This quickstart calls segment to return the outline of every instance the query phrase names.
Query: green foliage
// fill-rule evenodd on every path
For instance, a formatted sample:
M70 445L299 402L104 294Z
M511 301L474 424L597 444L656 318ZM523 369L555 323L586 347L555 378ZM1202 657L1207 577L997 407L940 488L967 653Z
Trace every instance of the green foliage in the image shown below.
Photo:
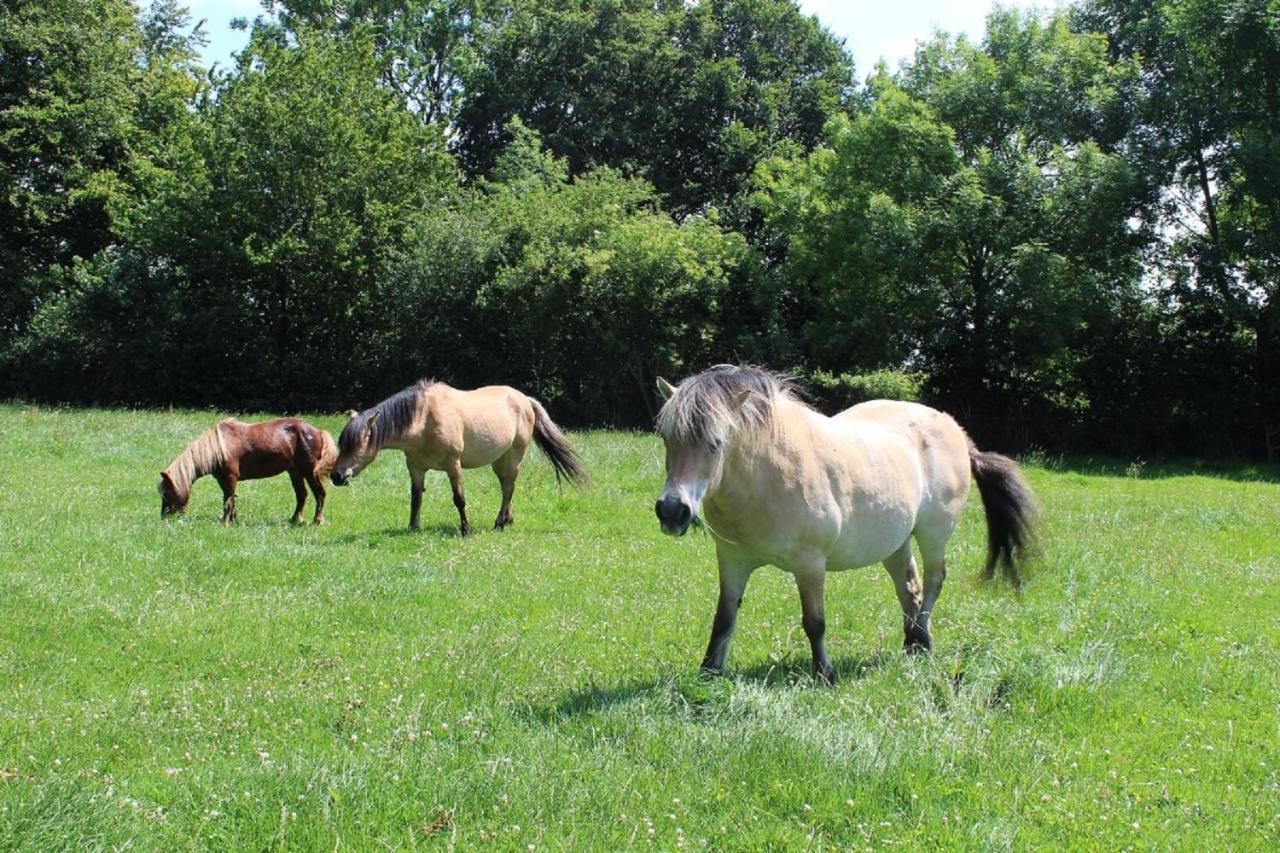
M851 56L792 0L536 0L288 0L265 9L235 67L208 73L195 60L203 37L177 0L157 0L144 12L128 1L6 3L0 18L0 392L45 399L348 406L430 374L462 384L515 381L588 422L645 423L654 373L678 376L717 361L759 361L802 374L907 369L928 375L927 398L957 413L986 444L1280 453L1280 144L1280 28L1274 0L1084 0L1053 15L996 10L982 39L933 37L894 75L882 66L855 88Z
M476 44L476 61L466 78L457 123L460 151L469 171L487 175L508 140L503 130L513 116L540 132L550 150L566 159L573 175L604 165L646 177L678 216L705 211L709 205L732 209L745 191L754 164L783 145L813 146L827 117L847 100L853 66L835 39L788 0L727 0L690 4L678 0L581 3L576 0L541 0L499 5L488 13L485 35Z
M918 362L930 376L931 396L953 410L975 412L970 426L979 437L1008 442L1082 419L1091 403L1074 366L1088 348L1105 345L1116 304L1138 299L1139 253L1146 235L1132 224L1144 211L1149 191L1122 155L1101 148L1112 104L1132 72L1108 64L1103 40L1070 32L1060 14L1043 25L1036 19L998 12L982 48L941 38L923 48L899 82L882 69L870 80L867 112L829 124L827 146L802 159L774 160L758 173L758 202L767 222L788 240L790 277L807 284L813 310L804 329L815 365L832 368ZM1075 102L1087 93L1089 100L1075 116L1043 108L1056 102Z
M407 242L411 248L391 267L390 310L405 331L387 338L393 375L413 370L429 374L444 366L454 381L483 383L494 375L560 402L579 420L640 422L657 372L678 374L706 362L720 351L722 300L734 283L750 273L749 251L739 235L723 231L712 217L691 217L679 223L660 210L654 191L645 183L602 168L570 181L563 161L540 149L536 132L517 124L508 129L515 141L497 163L494 180L450 205L426 209Z
M90 256L109 241L108 205L131 167L131 148L140 132L134 113L136 101L133 91L144 75L137 62L143 47L131 2L79 0L6 3L0 11L0 266L5 282L0 291L0 329L6 337L20 332L48 294L56 293L73 258Z
M807 377L806 387L822 412L833 413L863 402L882 399L920 402L927 378L924 374L889 369L862 374L835 374L825 371L816 371Z

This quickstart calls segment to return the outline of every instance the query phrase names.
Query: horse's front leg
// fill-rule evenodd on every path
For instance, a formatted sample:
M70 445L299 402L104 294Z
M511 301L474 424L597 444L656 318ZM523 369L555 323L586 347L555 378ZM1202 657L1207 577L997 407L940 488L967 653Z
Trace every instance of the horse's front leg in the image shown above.
M794 572L802 606L802 624L811 646L815 678L833 686L836 681L835 669L828 656L825 644L825 607L824 602L825 566L817 566Z
M293 488L295 492L296 502L295 512L292 517L291 522L295 525L301 525L303 522L302 512L306 501L306 490L303 476L298 472L290 469L289 474Z
M704 673L719 675L723 672L730 643L744 591L754 566L723 557L718 554L719 574L719 596L710 638L701 668Z
M408 467L411 480L411 499L409 529L414 532L420 531L420 514L424 489L425 470L416 468L410 463Z

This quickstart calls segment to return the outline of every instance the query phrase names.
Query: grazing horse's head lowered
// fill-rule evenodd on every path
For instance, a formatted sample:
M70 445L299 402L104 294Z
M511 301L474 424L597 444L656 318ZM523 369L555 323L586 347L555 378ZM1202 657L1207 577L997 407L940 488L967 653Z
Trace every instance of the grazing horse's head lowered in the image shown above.
M183 512L187 506L189 494L185 495L180 493L171 475L166 471L161 471L158 490L162 500L161 509L161 518Z
M784 379L764 371L731 365L721 365L688 379L677 388L661 378L657 379L658 389L666 401L657 417L657 429L666 446L666 484L654 507L663 533L680 536L700 520L700 510L705 497L718 486L726 453L742 432L769 423L774 398L780 395L791 396L790 384Z
M494 527L500 531L514 522L512 499L519 470L530 443L536 444L550 462L557 477L578 485L590 481L575 450L538 401L509 386L488 386L468 391L455 389L444 383L424 379L360 413L351 411L339 441L340 454L331 474L334 484L343 485L373 462L382 449L403 451L410 476L410 530L419 531L426 470L442 470L448 477L463 536L470 532L463 483L464 468L491 467L502 488L502 501Z
M332 481L335 485L342 486L359 473L376 458L379 448L375 435L375 429L380 413L377 409L364 415L352 410L348 410L348 422L339 437L339 456L330 475Z
M347 411L348 421L338 439L339 455L330 476L334 485L343 486L375 460L380 450L418 421L423 400L423 394L437 384L432 380L423 380L389 397L374 407L361 412Z

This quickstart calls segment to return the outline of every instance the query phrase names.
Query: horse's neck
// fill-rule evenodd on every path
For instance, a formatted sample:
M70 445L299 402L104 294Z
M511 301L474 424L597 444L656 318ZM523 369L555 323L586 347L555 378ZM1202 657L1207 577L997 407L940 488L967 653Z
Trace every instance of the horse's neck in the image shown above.
M733 442L726 452L723 469L714 496L714 504L730 512L739 507L755 506L762 498L760 489L794 485L797 469L813 451L813 432L812 413L788 403L780 403L769 423L758 428L754 434L741 436Z
M429 410L425 400L419 402L419 408L413 419L396 434L386 437L379 446L379 449L401 450L406 452L420 449L428 426L429 416Z

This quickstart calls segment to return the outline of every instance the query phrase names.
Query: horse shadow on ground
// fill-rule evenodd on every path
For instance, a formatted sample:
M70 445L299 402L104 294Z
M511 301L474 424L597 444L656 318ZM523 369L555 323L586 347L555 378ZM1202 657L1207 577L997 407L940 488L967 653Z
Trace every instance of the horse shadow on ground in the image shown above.
M814 689L838 689L841 684L858 682L884 667L898 652L884 651L832 659L838 676L835 688L820 683L813 677L811 661L797 657L762 661L741 669L731 669L723 676L712 676L695 671L674 673L647 679L638 679L612 686L591 685L574 691L558 701L528 706L527 713L530 720L545 725L553 725L571 719L648 699L668 707L677 714L714 719L728 709L729 701L739 686L756 685L771 689L790 689L810 687Z
M462 539L459 527L455 524L440 522L422 524L418 531L412 531L406 526L394 526L376 530L364 530L347 533L328 539L331 543L344 545L381 540L392 540L405 537L431 537L443 539Z

